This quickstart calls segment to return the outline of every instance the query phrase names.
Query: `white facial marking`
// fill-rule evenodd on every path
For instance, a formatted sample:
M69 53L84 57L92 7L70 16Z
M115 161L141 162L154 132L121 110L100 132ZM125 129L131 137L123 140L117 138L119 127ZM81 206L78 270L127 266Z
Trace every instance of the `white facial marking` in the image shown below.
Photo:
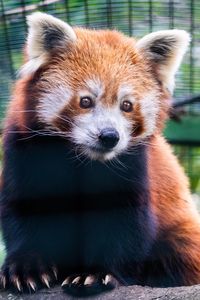
M60 111L68 104L72 94L71 90L69 88L62 86L55 88L50 91L46 94L45 92L44 96L39 100L38 108L37 106L39 117L39 119L44 122L51 125L51 122L58 116Z
M86 81L85 80L86 87L93 95L99 98L103 93L104 91L104 87L102 83L99 78L93 78L95 79L90 79Z
M159 104L158 95L156 92L152 92L146 95L139 101L134 98L134 91L133 86L127 85L123 85L119 88L118 93L118 101L120 102L123 100L128 100L132 102L133 103L137 101L140 105L141 109L141 112L144 118L145 128L145 132L143 133L134 140L136 141L146 137L150 135L154 132L156 124L157 115L159 110Z
M155 130L157 117L159 110L159 95L155 92L151 92L142 98L140 101L141 112L144 118L145 128L145 132L141 135L139 137L140 139L151 135L154 131Z
M114 107L110 108L104 107L99 103L94 111L81 116L76 117L75 122L75 126L72 131L73 141L75 144L80 145L80 147L86 155L93 159L107 160L111 159L120 153L126 150L131 137L131 125L122 114L118 104ZM98 137L101 131L106 128L113 128L118 131L120 138L118 143L111 151L103 152L99 152L92 148L98 147Z
M121 102L123 100L128 100L132 102L132 103L134 102L133 91L133 86L127 85L123 84L125 85L120 86L118 90L118 102Z
M121 153L125 152L130 145L130 143L135 144L153 133L156 127L157 116L159 111L159 97L158 92L150 92L141 99L137 100L134 97L133 86L123 85L118 89L118 100L114 107L105 107L100 101L96 101L95 107L87 113L75 118L75 125L71 132L71 136L74 143L80 147L80 149L84 154L92 159L104 160L108 160L112 159ZM133 139L132 136L133 121L128 120L123 114L120 109L120 102L127 99L133 102L139 101L138 102L141 108L141 114L143 115L145 127L145 131L139 136ZM98 138L102 130L106 128L114 128L119 134L120 139L117 144L113 149L106 151L98 151L100 143Z
M88 80L87 85L84 89L79 91L79 96L83 96L92 95L95 102L95 104L93 108L85 113L74 117L73 120L73 125L69 136L71 140L83 154L87 156L91 159L104 161L112 159L118 155L125 152L131 144L135 144L153 133L156 127L156 122L159 109L159 95L157 91L151 92L139 100L134 99L133 87L126 85L122 85L119 89L116 104L110 107L104 105L101 100L101 97L104 91L103 85L99 81L93 80ZM53 125L52 121L58 117L60 112L69 102L73 92L68 88L64 86L60 86L53 89L47 93L39 100L38 111L40 120L44 122L48 125ZM120 108L120 103L124 100L129 100L133 102L139 101L138 102L141 108L141 114L143 115L145 126L145 132L136 138L132 138L133 120L132 121L126 118ZM119 142L111 149L107 149L103 147L99 139L102 130L107 128L111 128L117 131L119 135Z

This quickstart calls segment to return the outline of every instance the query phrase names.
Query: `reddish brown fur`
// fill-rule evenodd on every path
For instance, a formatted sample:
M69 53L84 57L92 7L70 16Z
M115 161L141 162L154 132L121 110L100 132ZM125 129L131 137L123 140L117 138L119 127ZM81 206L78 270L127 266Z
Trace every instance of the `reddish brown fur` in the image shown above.
M84 88L83 84L86 79L98 77L105 87L104 95L102 95L101 100L104 105L113 106L116 102L116 95L121 82L123 82L134 87L133 95L137 102L132 113L124 114L128 119L135 120L134 128L139 128L134 132L137 136L145 131L143 116L140 111L140 107L139 103L143 96L154 90L160 93L161 103L159 117L157 121L157 128L162 128L163 122L166 116L166 112L167 101L165 101L165 91L158 85L151 72L151 67L147 60L134 48L134 39L125 36L116 31L96 31L77 28L75 31L78 38L75 45L70 45L70 48L60 53L53 53L49 63L46 64L43 70L34 75L33 81L31 77L23 79L17 82L15 95L10 110L16 111L15 107L19 108L28 105L23 102L30 101L23 95L27 89L28 98L31 98L35 108L37 107L37 103L41 93L50 89L54 86L59 86L60 83L65 84L75 92L78 89ZM79 99L74 95L71 100L69 105L61 113L62 116L70 117L73 115L78 115L87 112L79 107ZM64 128L61 120L56 119L55 124L60 124L60 129ZM26 117L20 121L24 125L28 126L28 124L24 124ZM38 76L41 80L34 79ZM24 115L20 113L20 118Z
M134 40L124 36L118 32L102 31L94 31L77 28L75 31L78 37L76 45L59 55L54 55L49 63L45 66L45 70L38 75L33 75L45 80L34 80L30 77L19 80L14 91L14 98L10 106L7 120L7 124L13 122L13 118L22 131L29 126L29 118L25 118L26 114L17 111L24 110L31 97L35 107L36 107L40 91L46 91L53 85L61 83L68 85L74 91L83 87L79 85L87 78L91 76L98 77L107 87L101 101L106 105L111 106L115 103L117 89L122 81L134 86L134 97L139 100L135 105L133 112L129 114L123 113L130 119L135 120L138 127L137 135L142 133L145 130L143 117L140 111L139 101L148 91L155 90L160 94L160 107L159 116L157 122L157 133L149 140L148 155L148 162L151 196L151 205L158 221L159 228L158 235L166 234L165 239L169 240L178 257L179 255L187 267L187 272L185 272L185 284L195 284L200 282L200 224L199 217L196 211L193 207L188 188L188 182L183 172L176 159L172 153L170 148L159 134L163 126L168 106L168 100L170 97L167 91L162 88L152 76L151 67L145 58L134 49ZM74 115L78 115L87 112L80 108L78 103L79 99L74 96L71 100L69 105L61 112L61 116L70 118ZM66 125L59 120L54 120L61 130L66 130ZM34 94L34 90L39 91ZM170 262L162 262L166 264Z
M177 259L180 257L184 266L188 269L183 273L185 276L185 284L187 285L200 283L200 219L189 193L189 185L188 181L169 146L162 137L158 135L152 138L149 148L148 155L148 165L150 182L151 202L153 210L159 222L159 235L165 234L165 240L169 242L176 253ZM171 262L167 261L164 263L168 264Z

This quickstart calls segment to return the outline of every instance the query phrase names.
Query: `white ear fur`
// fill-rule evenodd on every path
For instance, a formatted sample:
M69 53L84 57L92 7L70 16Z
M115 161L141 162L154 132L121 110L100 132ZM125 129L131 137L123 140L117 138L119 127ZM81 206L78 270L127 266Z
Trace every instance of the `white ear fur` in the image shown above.
M173 29L174 30L167 30L159 31L149 34L145 36L136 43L137 48L142 51L145 55L151 62L155 68L159 79L166 88L172 93L174 88L174 80L175 74L179 67L183 57L188 47L190 40L190 36L186 31Z
M27 52L29 61L23 66L20 72L21 75L33 73L42 65L48 60L50 54L53 50L58 49L64 47L71 42L74 42L76 39L76 35L73 29L66 23L50 15L41 12L37 12L27 17L27 23L29 27L27 42Z

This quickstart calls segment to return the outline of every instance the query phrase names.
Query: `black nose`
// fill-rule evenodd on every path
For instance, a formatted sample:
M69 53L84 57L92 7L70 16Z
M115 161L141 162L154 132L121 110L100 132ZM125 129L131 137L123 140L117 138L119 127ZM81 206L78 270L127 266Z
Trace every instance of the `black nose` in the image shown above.
M115 145L116 146L119 140L119 133L113 128L106 128L101 131L99 136L99 140L102 146L108 149L112 149Z

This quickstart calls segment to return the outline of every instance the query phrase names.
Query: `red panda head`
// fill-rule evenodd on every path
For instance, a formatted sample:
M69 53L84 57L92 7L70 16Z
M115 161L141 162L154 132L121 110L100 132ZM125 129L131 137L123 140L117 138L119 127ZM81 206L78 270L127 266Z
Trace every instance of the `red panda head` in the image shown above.
M46 129L53 133L57 132L71 141L74 146L92 159L106 160L114 158L119 154L128 151L131 146L143 141L161 129L169 97L174 87L174 77L189 42L189 35L183 30L169 30L152 33L137 41L116 31L104 30L91 30L71 27L64 22L46 14L37 12L28 17L29 32L27 42L27 54L28 60L21 70L21 77L26 78L34 78L36 73L38 78L34 82L35 99L27 100L35 102L35 112L37 121ZM30 79L27 84L34 81Z

